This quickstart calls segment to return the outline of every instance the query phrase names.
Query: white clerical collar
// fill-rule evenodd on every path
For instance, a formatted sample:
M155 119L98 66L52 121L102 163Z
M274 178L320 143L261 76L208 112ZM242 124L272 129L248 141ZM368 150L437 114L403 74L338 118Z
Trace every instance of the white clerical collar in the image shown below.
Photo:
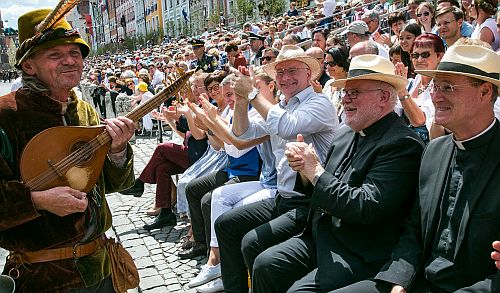
M453 141L457 147L461 150L465 150L464 142L465 143L471 141L481 136L490 130L494 125L496 121L496 118L494 118L492 123L484 130L482 132L471 138L459 141L460 140L455 140L454 136L453 139Z
M362 130L357 133L361 134L359 135L364 137L367 135L362 131L364 130Z

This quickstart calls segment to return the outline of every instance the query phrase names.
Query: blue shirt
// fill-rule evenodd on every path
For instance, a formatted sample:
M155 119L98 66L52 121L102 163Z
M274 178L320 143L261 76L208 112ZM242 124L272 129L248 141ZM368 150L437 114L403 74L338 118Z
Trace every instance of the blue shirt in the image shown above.
M241 138L248 139L270 135L270 140L275 159L277 174L277 188L281 196L286 197L305 196L294 189L297 172L293 171L289 165L284 152L287 143L296 141L297 134L302 134L306 143L312 143L315 149L321 163L323 163L338 126L338 121L335 108L325 95L321 94L315 93L312 87L308 87L300 92L286 103L283 96L280 103L273 106L269 111L267 116L267 120L257 121L249 121L249 127L246 132L241 135Z

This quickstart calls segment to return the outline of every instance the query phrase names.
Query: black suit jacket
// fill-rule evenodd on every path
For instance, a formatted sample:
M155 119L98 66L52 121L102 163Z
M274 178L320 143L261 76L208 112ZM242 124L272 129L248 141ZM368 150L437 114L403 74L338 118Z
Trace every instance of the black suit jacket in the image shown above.
M337 277L334 269L339 265L338 254L346 263L341 266L348 266L355 277L351 280L344 280L348 284L364 278L373 277L385 262L390 259L390 254L400 236L400 224L407 215L414 200L421 156L424 145L418 137L395 113L391 113L365 130L364 144L353 157L350 167L342 178L337 178L333 175L346 156L356 134L348 127L342 128L334 140L326 161L325 170L316 183L311 195L309 224L303 236L317 235L315 241L317 252L319 281L322 291L329 290L335 287L338 282L333 280Z
M466 198L466 206L461 220L457 237L453 263L454 264L453 277L454 281L447 285L454 291L467 292L500 292L500 274L490 257L492 241L500 239L500 127L497 120L494 127L495 134L488 148L486 156L473 184L474 188L470 194L459 195ZM412 211L411 216L407 222L405 231L393 253L392 259L375 278L403 286L413 292L421 292L426 282L423 275L424 267L431 257L431 251L438 227L440 215L439 205L443 195L443 190L450 163L455 145L452 140L452 136L448 135L430 142L423 156L420 176L418 200Z

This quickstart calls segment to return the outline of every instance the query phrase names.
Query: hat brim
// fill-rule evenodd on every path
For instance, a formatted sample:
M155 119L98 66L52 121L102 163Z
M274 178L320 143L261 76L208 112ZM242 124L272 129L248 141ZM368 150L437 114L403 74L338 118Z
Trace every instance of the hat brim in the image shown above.
M21 63L34 54L41 51L61 45L74 44L80 45L81 52L83 59L87 57L90 51L89 45L79 36L72 36L72 37L53 39L55 40L48 41L38 46L36 46L29 50L16 62L15 67L21 70Z
M262 68L268 75L274 79L276 79L276 72L275 67L279 64L288 61L297 61L305 63L310 69L311 71L311 80L316 80L321 74L321 68L319 63L318 60L312 57L295 57L293 58L285 59L273 62L262 66Z
M479 75L470 73L466 73L457 71L439 70L415 70L416 73L426 76L434 78L438 74L452 74L470 77L472 78L479 79L484 81L489 82L498 87L500 87L500 80Z
M360 80L372 80L384 82L389 84L393 86L398 93L401 90L405 89L407 85L407 79L403 77L395 75L391 75L380 73L372 73L368 74L364 74L359 76L343 79L336 80L330 84L333 87L344 88L347 81L351 81Z

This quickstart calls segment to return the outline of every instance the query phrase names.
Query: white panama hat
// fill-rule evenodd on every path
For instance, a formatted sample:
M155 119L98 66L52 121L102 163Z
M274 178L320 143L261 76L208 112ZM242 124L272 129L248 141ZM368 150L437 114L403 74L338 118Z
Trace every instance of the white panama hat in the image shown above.
M455 45L448 48L436 70L416 70L416 73L435 78L437 73L462 75L486 81L492 83L493 85L500 86L500 56L490 49L481 46L471 45Z
M367 54L358 56L352 58L349 68L347 79L340 79L333 82L330 86L344 88L347 81L356 80L374 80L387 83L393 86L398 92L407 86L407 78L394 74L394 66L390 60L378 55Z
M311 71L311 80L317 79L321 74L321 66L319 62L316 58L306 55L304 50L298 46L294 45L284 45L278 55L276 61L265 65L261 67L268 75L274 79L276 79L276 72L275 67L279 64L286 61L291 61L293 60L305 63Z

